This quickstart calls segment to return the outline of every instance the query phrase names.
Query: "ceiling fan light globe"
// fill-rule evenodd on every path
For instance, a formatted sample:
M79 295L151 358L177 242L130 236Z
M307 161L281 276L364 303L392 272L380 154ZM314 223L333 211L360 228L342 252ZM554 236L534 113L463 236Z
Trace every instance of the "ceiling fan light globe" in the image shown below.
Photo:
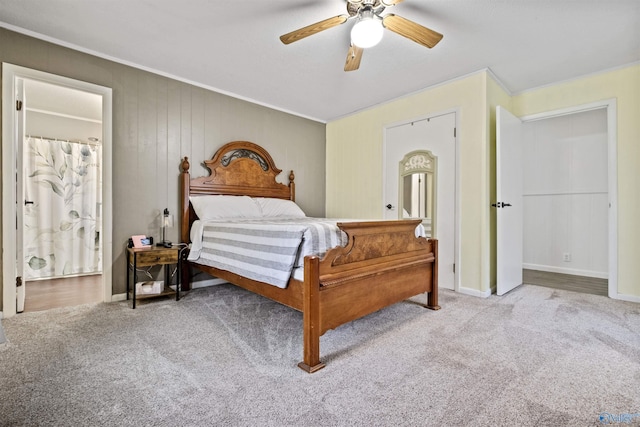
M374 18L365 18L357 22L353 27L351 31L351 40L353 44L361 48L368 48L376 45L382 40L384 29L381 20Z

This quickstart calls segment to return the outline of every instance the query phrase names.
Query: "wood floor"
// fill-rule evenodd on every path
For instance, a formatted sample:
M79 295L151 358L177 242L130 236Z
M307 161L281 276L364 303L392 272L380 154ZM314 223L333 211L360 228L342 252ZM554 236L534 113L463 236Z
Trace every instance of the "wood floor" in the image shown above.
M102 275L86 276L46 280L32 281L26 283L25 300L24 312L41 311L61 307L79 305L89 303L100 302L103 300L102 289Z
M608 296L608 280L604 279L563 274L523 269L523 282L529 284L584 293Z

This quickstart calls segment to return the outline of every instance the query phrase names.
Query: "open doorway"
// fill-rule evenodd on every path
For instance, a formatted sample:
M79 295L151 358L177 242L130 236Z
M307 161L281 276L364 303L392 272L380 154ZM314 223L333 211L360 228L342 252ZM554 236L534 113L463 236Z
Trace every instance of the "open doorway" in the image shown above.
M608 297L619 298L617 290L617 192L616 103L613 99L517 118L510 114L504 114L509 120L501 120L504 111L501 107L497 108L496 180L498 201L492 205L497 208L497 294L501 295L523 283L523 269L541 273L563 275L544 280L577 281L587 277L592 281L606 281ZM501 288L501 270L517 273L520 279ZM505 201L501 193L504 180L509 183L519 182L518 187ZM518 147L517 155L502 155L502 147ZM522 250L517 257L505 257L505 253L511 255L510 245ZM510 224L516 225L508 230Z
M606 107L523 122L523 157L528 160L523 164L523 219L524 239L523 274L525 283L600 295L607 295L609 268L608 250L609 242L608 216L609 212L608 120Z
M100 95L42 81L24 78L23 82L24 136L22 140L22 173L17 176L22 182L24 201L22 212L23 234L23 282L25 296L24 311L38 311L47 309L102 301L102 247L101 243L102 213L102 99Z
M3 251L3 315L9 317L17 312L111 300L111 187L111 89L5 63L3 69L3 170L7 172L3 181L3 247L16 249Z

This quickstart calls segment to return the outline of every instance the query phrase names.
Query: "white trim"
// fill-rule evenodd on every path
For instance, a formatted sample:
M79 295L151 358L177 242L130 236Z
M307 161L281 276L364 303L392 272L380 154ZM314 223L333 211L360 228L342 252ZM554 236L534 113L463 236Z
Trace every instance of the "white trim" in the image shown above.
M102 120L91 119L89 118L72 115L44 110L35 108L31 108L27 107L26 111L60 117L73 119L74 120L89 122L93 123L102 124Z
M328 120L324 123L340 120L347 117L380 107L404 99L412 97L416 95L439 87L448 85L457 81L463 80L475 75L490 71L487 67L479 70L460 76L449 79L408 93L398 97L394 98L366 107L349 112L340 116L334 117ZM497 82L501 87L505 87L496 77ZM402 123L409 123L412 121L410 120ZM491 72L492 77L496 76Z
M195 289L213 286L222 284L229 283L228 281L222 279L216 278L212 278L214 279L209 279L200 281L192 282L191 285L191 289Z
M16 115L15 102L16 104L15 83L20 79L38 80L95 94L102 96L103 132L102 138L103 152L103 179L102 246L103 268L102 277L103 301L108 302L112 301L112 221L113 217L112 176L112 89L90 83L6 63L2 63L2 107L2 168L3 172L2 189L2 257L3 261L2 300L3 314L8 318L16 314L16 292L15 281L17 266L15 247L17 232L15 225L17 196L15 188L16 166L15 160L17 155L13 136L15 131Z
M16 120L15 107L17 99L15 91L15 79L7 64L3 63L2 100L3 119L2 134L2 168L3 172L2 187L2 237L3 277L2 281L3 297L2 307L4 316L11 317L16 314L17 309L16 304L16 259L15 244L17 240L16 225L16 191L14 179L5 179L5 177L16 177L16 167L14 159L17 154L15 145L13 142L14 124Z
M580 190L574 190L576 191L568 192L561 191L551 192L547 191L543 192L534 192L523 194L523 197L529 197L550 196L558 196L577 195L575 194L584 195L601 195L608 194L608 192L602 191Z
M459 108L453 108L445 110L427 114L429 115L422 115L409 119L404 119L384 125L383 129L385 130L409 124L432 119L443 116L448 115L453 113L456 114L456 127L458 123ZM458 139L456 133L456 140Z
M486 71L489 75L494 81L494 82L498 84L503 91L511 97L514 96L511 90L504 84L500 78L498 78L496 74L489 68L487 68Z
M609 204L608 227L608 294L610 298L634 301L636 297L623 295L618 293L618 208L618 195L617 188L618 184L617 157L617 100L613 98L575 106L520 117L523 122L528 122L605 108L607 112L608 169L608 182Z
M629 295L623 294L616 294L616 295L615 299L631 302L640 303L640 296Z
M455 235L454 248L454 263L455 267L454 282L454 291L460 291L461 287L460 281L461 281L462 274L461 247L462 249L461 230L462 207L461 198L462 193L461 188L461 163L460 134L460 119L461 115L458 107L452 110L455 114L455 166L456 170L455 187L455 224L454 231Z
M461 271L461 202L460 198L461 192L460 171L460 159L461 155L459 143L460 127L459 129L460 113L459 108L453 108L406 120L391 123L383 126L382 163L382 200L385 201L385 188L386 176L385 157L387 142L387 130L396 127L442 116L450 114L454 114L455 122L455 157L454 161L456 170L454 195L455 205L454 233L455 237L454 246L454 263L455 267L454 278L454 291L458 292L460 289ZM384 219L384 206L382 209L382 216Z
M490 297L492 293L495 293L495 288L491 288L485 291L481 291L476 289L469 288L460 286L457 291L458 293L477 297L486 298Z
M523 263L523 269L555 273L588 277L603 279L608 279L608 272L595 271L579 269L553 266L533 264L529 263Z
M636 61L624 64L602 70L597 71L570 78L568 79L557 81L539 86L534 87L515 92L512 96L517 96L531 92L534 92L542 89L555 87L559 85L578 81L584 79L600 75L619 70L631 67L640 64L640 61Z
M191 290L224 284L229 282L225 280L217 278L212 278L214 279L209 279L201 281L193 282L191 284ZM126 301L126 293L120 293L112 295L111 301L114 302ZM189 292L187 291L181 291L181 299L182 297L182 292ZM170 286L175 289L175 284Z
M555 110L532 114L520 117L523 122L528 122L541 120L590 111L599 109L608 108L612 103L614 109L616 104L616 99L609 99L590 103L572 106Z
M118 293L120 294L116 294L112 295L111 300L111 302L116 302L125 301L126 299L127 294L125 293Z

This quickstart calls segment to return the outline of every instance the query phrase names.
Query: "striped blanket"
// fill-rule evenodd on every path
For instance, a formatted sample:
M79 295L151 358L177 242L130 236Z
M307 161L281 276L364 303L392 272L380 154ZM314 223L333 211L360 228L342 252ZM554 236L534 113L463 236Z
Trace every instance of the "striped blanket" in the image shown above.
M347 235L336 226L337 220L303 217L299 218L209 221L194 225L191 237L193 244L189 256L189 260L235 273L248 278L270 284L282 288L286 287L294 269L303 265L304 257L308 255L322 256L329 249L347 243Z

